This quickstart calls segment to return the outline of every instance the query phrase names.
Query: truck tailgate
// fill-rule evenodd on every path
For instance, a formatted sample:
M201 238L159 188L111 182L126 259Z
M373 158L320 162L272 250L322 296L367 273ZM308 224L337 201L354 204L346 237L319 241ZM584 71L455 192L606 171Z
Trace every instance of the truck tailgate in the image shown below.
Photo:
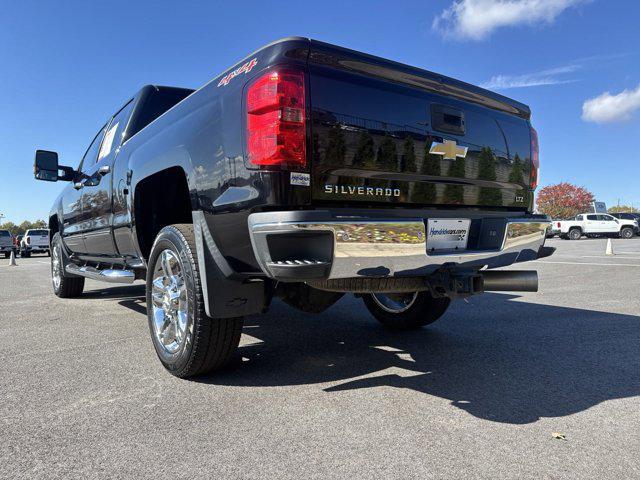
M401 64L313 41L309 57L312 148L312 195L315 203L336 202L362 206L366 204L386 205L439 206L457 205L532 210L533 197L530 186L531 164L531 138L528 107L507 98L461 82Z

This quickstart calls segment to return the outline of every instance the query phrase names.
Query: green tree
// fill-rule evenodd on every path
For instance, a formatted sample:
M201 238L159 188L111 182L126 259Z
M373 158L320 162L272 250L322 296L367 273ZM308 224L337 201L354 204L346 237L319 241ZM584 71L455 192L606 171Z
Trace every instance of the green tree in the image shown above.
M19 234L17 232L17 231L19 227L12 222L9 221L2 224L0 224L0 230L7 230L13 235Z
M523 174L524 176L524 170L522 160L516 152L513 164L510 172L508 181L514 184L523 185L524 183Z
M17 225L12 222L6 222L0 225L0 229L5 230L9 230L12 235L23 235L27 230L31 229L48 228L47 223L43 220L39 219L34 222L26 220Z
M393 138L389 134L385 134L378 149L377 161L376 163L378 168L387 171L397 171L397 153L396 144Z
M495 160L495 158L490 148L485 147L481 149L479 160L479 164L478 179L493 181L497 179ZM502 198L500 190L498 188L490 187L481 187L478 198L478 203L481 205L502 205Z
M374 139L368 131L363 131L360 135L353 161L353 166L357 168L372 168L375 163Z
M428 182L419 182L415 187L413 195L415 201L421 203L431 204L436 202L437 192L435 183L427 181ZM420 170L420 174L437 177L441 176L441 156L430 154L428 149L425 148L424 159Z
M345 163L346 149L346 145L343 132L339 125L335 125L329 130L328 137L328 144L325 153L325 159L332 163L341 165Z
M453 184L451 183L446 185L444 195L444 202L450 204L459 204L463 203L464 188L462 184ZM465 171L465 159L458 157L451 164L448 174L449 177L458 178L464 178L466 174Z
M403 144L403 152L402 156L403 162L403 168L400 170L406 173L407 172L416 172L417 169L416 164L414 141L410 136L407 136Z
M640 213L639 209L631 206L623 205L619 205L608 208L608 212L611 213Z

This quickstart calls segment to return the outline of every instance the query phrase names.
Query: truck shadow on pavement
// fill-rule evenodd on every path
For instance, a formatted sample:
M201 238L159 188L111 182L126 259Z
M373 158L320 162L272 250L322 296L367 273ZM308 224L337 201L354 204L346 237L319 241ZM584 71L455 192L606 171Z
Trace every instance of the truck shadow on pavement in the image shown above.
M383 329L368 313L360 300L348 296L323 314L308 316L276 301L267 315L246 318L240 353L243 359L226 371L197 380L211 384L252 387L331 383L323 390L333 392L391 386L446 398L455 406L479 418L511 424L526 424L544 417L558 417L583 411L606 400L640 395L640 317L634 316L536 304L519 301L516 295L488 294L470 299L470 305L458 300L440 321L431 326L412 332L394 333Z
M135 285L119 286L85 291L82 296L83 299L91 299L114 300L120 305L141 314L146 315L145 296L145 284L133 284Z

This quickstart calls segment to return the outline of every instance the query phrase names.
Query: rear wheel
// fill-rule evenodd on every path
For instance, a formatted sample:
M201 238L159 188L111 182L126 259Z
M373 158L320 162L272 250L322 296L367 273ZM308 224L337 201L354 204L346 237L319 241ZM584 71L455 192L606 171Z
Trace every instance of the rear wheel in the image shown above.
M630 239L634 236L634 232L632 228L628 227L625 227L621 229L620 233L620 237L624 239Z
M386 327L395 330L404 330L413 329L433 323L445 313L451 302L447 297L434 298L428 290L421 292L397 293L376 293L368 294L363 297L366 307L374 317Z
M193 226L188 224L178 224L165 227L159 232L153 245L148 264L147 275L147 312L152 341L157 354L164 367L172 374L181 378L186 378L220 369L232 359L237 349L240 339L243 321L242 317L214 319L206 315L194 237Z
M573 228L568 232L568 236L570 240L578 240L581 238L582 234L583 233L579 230L581 229Z
M52 240L51 270L54 293L61 298L72 298L81 295L83 291L85 281L84 277L68 276L65 272L65 266L63 260L62 246L61 242L60 235L56 233Z

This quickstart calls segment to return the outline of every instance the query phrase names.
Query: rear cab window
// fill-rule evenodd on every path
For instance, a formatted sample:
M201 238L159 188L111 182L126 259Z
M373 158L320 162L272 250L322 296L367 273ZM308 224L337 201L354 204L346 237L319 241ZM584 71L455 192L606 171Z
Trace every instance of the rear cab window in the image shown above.
M7 230L0 230L0 237L10 237L11 235L9 231Z
M28 230L26 234L28 236L47 236L49 235L49 231L47 230L41 229L43 230Z

